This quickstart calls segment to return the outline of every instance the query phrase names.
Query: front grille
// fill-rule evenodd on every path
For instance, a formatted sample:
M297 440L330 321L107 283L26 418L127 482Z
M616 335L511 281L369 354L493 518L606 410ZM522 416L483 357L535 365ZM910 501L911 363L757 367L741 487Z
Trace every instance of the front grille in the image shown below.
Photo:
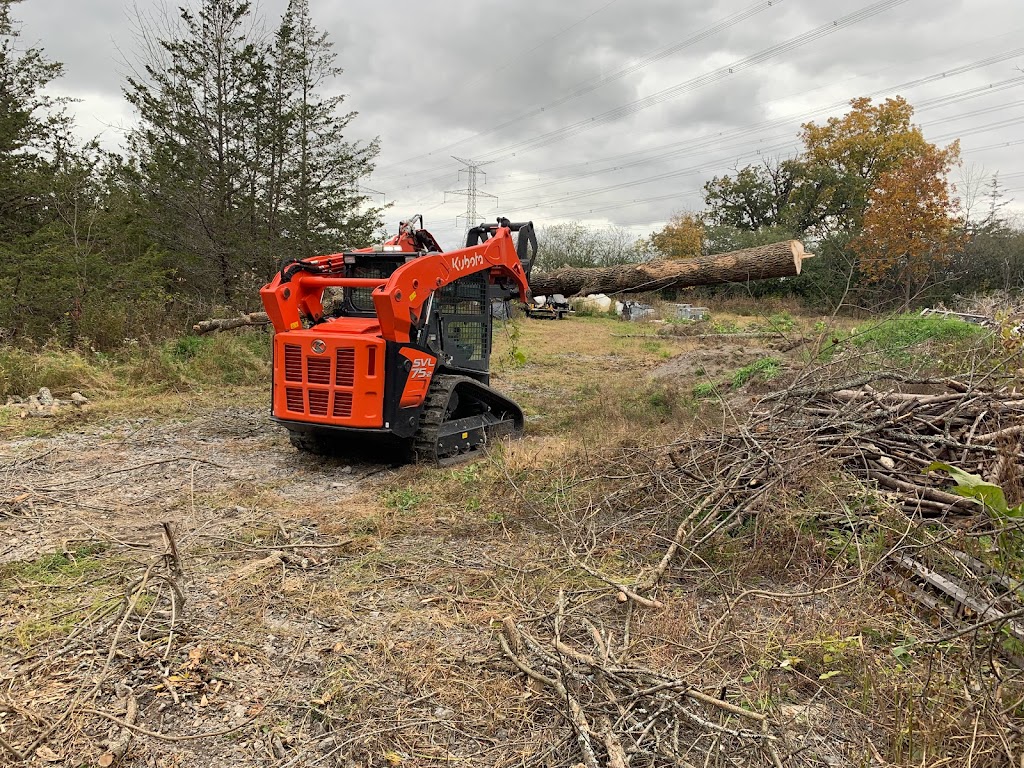
M339 418L347 417L351 416L352 410L353 396L351 392L336 391L335 394L333 412L333 416Z
M300 346L296 345L284 344L285 370L285 380L291 382L302 382L302 351Z
M307 379L308 383L326 385L330 385L330 358L314 358L307 358Z
M352 418L355 409L357 347L342 347L322 355L316 355L302 345L294 344L283 344L284 367L282 384L285 391L284 407L288 413L314 417L345 419ZM377 348L370 346L367 350L366 373L371 376L377 375Z
M312 389L308 390L309 408L310 415L326 416L328 412L328 402L330 393L325 390L317 390Z
M355 349L351 348L338 348L337 353L336 380L336 385L342 387L350 387L354 385L355 371Z

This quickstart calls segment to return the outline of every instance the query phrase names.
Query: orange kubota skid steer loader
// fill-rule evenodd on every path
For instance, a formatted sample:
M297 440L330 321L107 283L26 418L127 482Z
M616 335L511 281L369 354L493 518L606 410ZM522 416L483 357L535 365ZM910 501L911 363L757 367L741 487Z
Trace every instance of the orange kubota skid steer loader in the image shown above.
M538 247L532 222L512 223L505 219L470 229L465 248L443 253L418 216L402 224L399 234L381 246L285 263L277 276L259 292L274 329L273 356L272 418L288 429L294 446L319 454L383 444L400 458L449 464L466 459L498 437L522 433L524 418L519 406L489 386L492 324L491 299L527 298L529 273Z

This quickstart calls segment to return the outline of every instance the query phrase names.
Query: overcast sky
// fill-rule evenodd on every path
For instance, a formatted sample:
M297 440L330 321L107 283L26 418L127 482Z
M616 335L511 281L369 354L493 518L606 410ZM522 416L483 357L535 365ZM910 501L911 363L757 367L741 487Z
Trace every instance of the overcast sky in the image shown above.
M489 163L479 189L498 198L479 197L477 218L491 220L498 214L543 224L574 220L627 227L641 235L660 227L674 211L701 209L704 182L765 157L793 155L800 123L843 113L843 104L853 97L902 95L919 109L915 117L930 140L943 144L961 136L964 164L955 177L999 174L1016 211L1024 210L1024 2L1020 0L716 0L501 0L310 0L315 23L330 35L345 71L335 86L359 115L350 126L349 139L381 137L378 170L364 182L390 204L387 227L393 232L397 220L419 211L445 248L458 245L467 198L444 193L467 188L467 175L452 155ZM14 8L26 42L38 44L67 71L54 90L80 100L75 106L81 132L116 147L133 117L120 92L126 61L134 58L133 4L119 0L27 0ZM287 0L263 0L258 9L272 27ZM140 0L136 6L148 12L161 4Z

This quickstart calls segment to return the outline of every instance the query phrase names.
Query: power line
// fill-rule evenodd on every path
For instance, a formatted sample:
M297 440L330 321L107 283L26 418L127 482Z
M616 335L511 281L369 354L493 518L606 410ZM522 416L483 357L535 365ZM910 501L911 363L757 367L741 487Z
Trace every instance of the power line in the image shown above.
M556 204L626 188L662 181L704 171L707 163L701 165L667 172L634 180L572 193L533 204L537 207L543 207L547 205ZM964 130L943 134L934 140L938 142L964 137L1019 124L1024 122L1024 117L1014 117ZM790 139L789 141L759 150L749 151L735 158L738 159L769 155L789 149L796 149L799 145ZM934 121L928 125L935 126L960 119L969 115L957 115Z
M577 83L571 92L492 127L446 145L398 162L392 165L401 165L451 149L474 139L494 133L529 118L537 116L635 72L655 62L688 48L757 14L779 5L784 0L763 0L731 15L676 44L660 50L612 73L595 77Z
M645 165L670 158L679 158L703 153L709 147L723 148L723 143L729 139L760 132L770 128L786 129L788 134L791 121L798 118L825 113L835 107L844 105L849 102L840 102L825 108L774 120L762 122L752 126L727 133L723 133L671 144L610 158L561 168L579 167L597 162L615 162L615 165L582 170L578 173L550 178L504 192L505 196L514 196L537 189L549 189L553 186L588 177ZM990 95L993 91L992 86L987 85L960 92L959 98L943 97L941 106L947 106L982 95ZM948 120L961 119L1003 110L1024 104L1023 100L958 115ZM733 150L762 145L767 141L780 140L784 136L761 136L757 141L745 141L727 148ZM616 162L619 158L639 155L667 147L680 148L624 162ZM1012 79L1012 86L1018 87L1024 84L1024 76ZM918 111L923 112L933 108L926 100ZM761 148L757 154L764 154L768 150Z
M861 22L908 1L904 0L881 0L872 5L827 24L816 28L726 66L675 85L624 105L567 126L507 146L484 154L483 157L499 161L552 144L607 123L619 120L656 105L724 79L776 57L832 34L837 31Z
M986 95L1020 85L1023 78L1013 78L999 82L936 98L919 103L918 108L920 112L928 109L945 107L976 96ZM931 75L904 83L885 90L891 91L896 89L909 88L948 78L964 72L993 64L1024 53L1024 49L1016 49L1012 51L994 55L973 63L950 69ZM691 154L698 145L694 145L693 140L685 142L678 142L658 148L642 150L624 155L614 156L598 162L611 162L619 158L632 157L648 154L652 151L684 144L684 149L635 160L629 163L625 167L639 165L672 155ZM701 169L686 169L670 174L660 174L654 177L585 191L581 194L572 195L567 199L573 199L598 193L649 182L663 180L665 176L679 175ZM779 124L782 120L774 120L726 134L709 135L702 144L720 143L723 138L727 138L731 135L738 136L751 133L773 124ZM1018 124L1020 120L1015 118L972 128L957 133L962 136L968 136L985 131ZM1009 105L1003 105L999 108L988 108L955 116L928 124L934 125L949 121L987 113L1011 106L1015 106L1021 102L1016 102ZM536 185L515 189L513 195L540 186L548 187L552 184L592 174L584 173L572 177L548 181L541 185ZM1006 142L978 149L973 151L983 151L987 149L1015 145L1023 142ZM553 199L536 205L556 204L565 200ZM590 165L594 160L586 163L560 167L569 168ZM592 173L608 172L619 168L605 168ZM676 196L678 192L671 195L661 196L661 200ZM872 7L882 5L891 6L899 3L882 3ZM484 162L493 162L502 158L500 156ZM536 137L528 141L536 143L541 137ZM772 149L761 149L760 155ZM766 140L762 139L757 143L763 145ZM632 205L642 201L635 201L625 205ZM865 13L872 8L867 8L860 12ZM950 134L949 138L954 138L958 134ZM834 106L842 106L845 101ZM650 201L658 198L646 198ZM611 208L621 207L617 204ZM805 118L809 113L804 113ZM536 148L543 145L537 144ZM421 186L419 184L409 186Z
M810 117L825 114L832 110L848 106L849 101L841 101L816 109L761 122L731 131L708 134L667 144L582 163L551 167L547 171L555 171L586 167L596 163L615 163L614 167L596 169L545 180L529 186L518 188L505 193L511 195L576 179L642 165L672 157L679 157L695 154L706 147L719 145L724 141L746 135L755 134L774 127L788 126L795 120L805 120ZM1024 56L1024 47L959 67L864 94L870 97L902 90L941 80L1014 57ZM921 112L940 107L952 105L968 99L992 94L1013 87L1024 85L1024 75L966 90L958 93L919 102L914 112ZM657 153L646 157L638 157L652 152Z
M708 165L719 166L713 162L630 181L591 189L565 195L560 198L552 198L538 202L533 201L533 207L543 207L559 205L570 201L627 188L701 172L706 170ZM1019 124L1024 122L1024 117L1015 117L975 127L964 131L952 132L938 137L935 141L943 141L960 137L964 137ZM735 157L736 160L751 158L789 149L799 149L799 143L792 141L759 150L750 151ZM607 205L586 210L590 213L614 209L644 202L651 202L679 197L682 193L674 192L669 194L635 200L630 203ZM1024 140L994 144L967 151L974 153L1022 144ZM958 120L975 113L968 113L964 115L955 115L925 124L934 126ZM510 211L521 210L511 206ZM692 190L694 194L704 190Z
M683 157L698 154L710 146L721 148L722 142L758 133L770 128L790 125L792 121L822 114L847 105L849 101L843 100L813 110L761 122L731 131L705 134L682 141L585 162L546 168L548 172L581 168L580 172L547 179L522 187L518 187L505 194L514 195L540 188L549 189L552 185L647 164L673 157ZM919 87L961 75L1024 55L1024 46L988 56L978 60L869 92L865 95L872 97ZM917 102L914 110L919 113L955 104L980 96L987 96L1024 84L1024 75L964 90L959 92ZM762 138L752 142L742 142L729 148L731 152L750 146L761 146L759 155L767 151L762 147L767 140L779 141L783 136ZM444 181L448 178L447 174L401 187L399 191ZM616 163L613 167L592 168L594 163ZM416 204L434 195L432 191L418 200ZM745 156L729 156L735 161ZM809 91L790 95L801 95Z
M550 214L554 218L560 218L570 216L577 216L584 213L597 213L621 209L637 205L681 198L688 195L701 195L704 189L700 189L677 190L670 193L637 199L625 202L605 203L591 209L570 211L566 210ZM982 152L1024 145L1024 139L1012 141L995 143L979 147L970 148L963 150L963 154L978 154ZM1004 178L1004 175L1000 174L1000 179Z
M958 67L944 70L932 75L878 91L863 94L868 96L902 88L908 88L948 78L968 71L1004 61L1010 58L1022 55L1024 49L1016 49ZM1018 39L1024 28L1017 28L998 35L987 37L946 50L941 54L930 54L915 61L922 62L940 58L944 61L948 60L952 53L978 47L984 45L986 50L990 50L995 41L1007 38ZM428 168L412 171L407 169L398 173L385 173L383 177L387 179L416 177L447 170L447 164ZM764 106L835 86L835 81L827 84L783 95L766 102ZM881 69L857 75L840 82L876 77L896 67L891 65ZM413 183L400 188L405 190L441 180L436 178ZM546 170L560 170L568 166L557 166ZM923 103L918 103L917 111L923 110ZM987 87L995 89L1001 84L996 83ZM686 142L677 142L673 145L666 145L660 148L682 144ZM845 106L846 102L840 102L836 107ZM388 168L397 164L389 164L380 168ZM575 163L573 167L589 163ZM619 157L639 154L634 152ZM382 176L375 176L376 180L380 180ZM431 150L430 155L439 150ZM374 173L379 173L380 169L376 169Z
M611 167L584 172L572 176L545 180L541 183L515 189L505 193L512 196L541 187L549 188L553 185L583 177L616 171L645 164L671 156L682 156L694 154L711 145L719 146L728 135L719 134L702 141L678 142L668 146L687 144L683 149L675 150ZM982 95L1024 84L1024 76L994 84L981 86L923 102L921 111L948 106ZM574 199L630 186L653 182L704 170L703 166L667 172L635 180L568 194L565 199ZM778 146L764 147L765 142L782 140L784 136L763 137L752 143L748 141L727 148L733 150L760 145L758 149L735 156L736 160L751 156L759 156L797 145L790 141ZM926 123L925 127L938 125L1007 109L1024 104L1023 100L958 114ZM943 135L934 140L942 141L1017 124L1020 118L1012 118ZM774 121L768 121L732 133L737 136L760 130L766 127L785 125L790 117ZM924 78L881 91L883 92L914 85L942 77L949 73ZM958 72L988 64L989 60L958 68ZM1015 54L1024 53L1023 48L1010 53ZM1003 54L999 58L1008 58L1009 54ZM811 113L827 111L831 107ZM847 102L842 102L833 106L840 106Z

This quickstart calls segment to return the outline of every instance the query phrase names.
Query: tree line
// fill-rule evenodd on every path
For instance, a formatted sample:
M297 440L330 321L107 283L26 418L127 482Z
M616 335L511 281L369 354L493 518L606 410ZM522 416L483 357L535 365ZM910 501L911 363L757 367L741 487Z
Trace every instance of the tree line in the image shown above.
M382 234L382 213L358 193L358 179L372 170L378 143L349 141L344 134L357 113L345 110L343 96L328 92L340 72L329 37L315 26L307 0L290 0L282 17L270 26L247 0L200 0L196 9L180 8L175 16L140 18L139 55L123 85L123 93L138 115L121 152L106 151L97 141L78 143L66 101L47 96L47 86L64 71L38 47L22 45L14 10L19 0L0 0L0 332L6 340L31 339L113 348L130 338L156 337L222 305L243 309L258 301L257 290L284 260L366 243Z
M588 230L580 225L560 225L546 230L540 258L548 266L585 266L588 257L566 247L570 243L593 242L591 265L607 266L609 249L623 261L657 258L683 258L725 252L786 239L802 239L819 257L807 263L801 277L709 289L702 292L751 295L784 294L799 296L814 308L831 309L845 303L871 308L904 307L982 291L1024 289L1024 232L1005 216L1006 203L996 174L979 190L979 179L970 181L974 188L958 191L949 176L960 163L958 141L943 148L927 141L913 120L913 107L899 96L876 104L866 97L851 100L849 111L822 124L806 123L801 131L802 152L789 159L767 159L712 179L704 185L704 210L676 213L660 231L622 247L621 230Z
M333 89L341 72L330 39L314 23L307 0L290 0L281 18L267 21L249 0L200 0L167 16L138 16L138 52L121 90L137 115L120 152L77 140L67 101L48 95L48 87L64 70L38 47L23 44L14 11L21 0L0 0L0 341L48 341L110 350L130 339L161 338L220 308L254 309L261 286L285 260L367 244L383 235L382 210L358 193L358 180L372 171L379 143L352 141L344 136L356 116ZM703 211L677 213L660 231L638 240L621 228L595 230L575 221L543 228L539 267L611 265L654 258L685 258L792 238L802 239L818 254L800 277L715 290L753 294L790 293L824 309L849 301L868 306L931 300L952 294L1024 286L1024 232L1007 220L997 178L969 216L948 177L960 161L957 143L942 148L925 141L909 103L897 97L879 103L855 98L846 115L802 126L799 155L747 166L706 183Z

